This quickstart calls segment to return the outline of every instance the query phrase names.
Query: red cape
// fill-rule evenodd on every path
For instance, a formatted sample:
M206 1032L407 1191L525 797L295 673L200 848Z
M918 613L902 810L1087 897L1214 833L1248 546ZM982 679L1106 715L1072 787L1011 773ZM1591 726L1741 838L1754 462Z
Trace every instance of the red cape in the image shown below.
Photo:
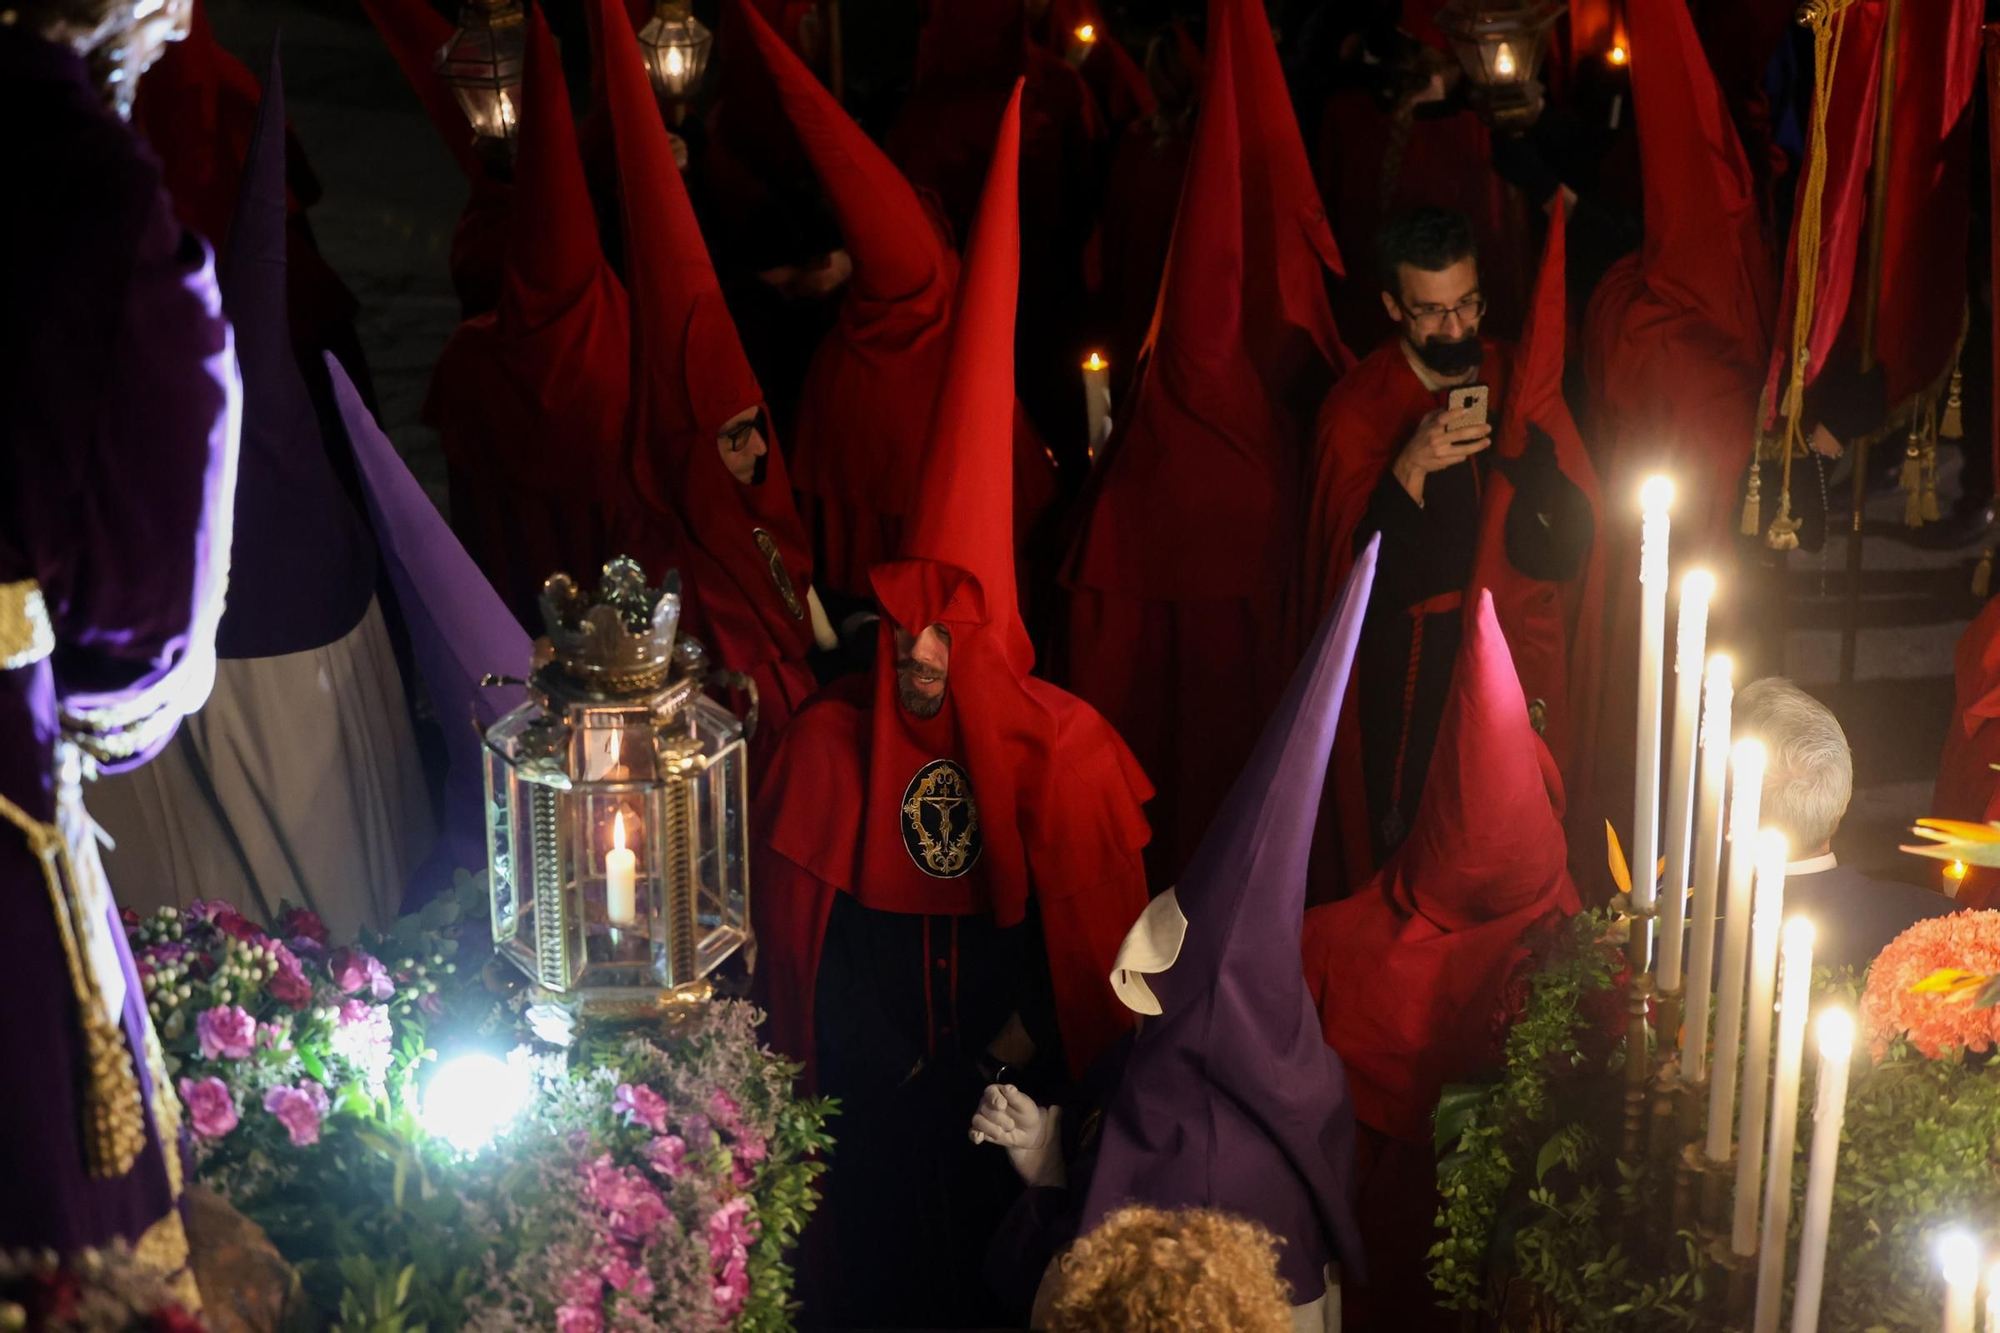
M1978 822L2000 819L2000 773L1989 766L2000 762L2000 598L1990 599L1959 640L1954 656L1955 700L1934 789L1926 814L1933 817ZM1989 901L1999 876L1987 868L1973 868L1958 893L1961 906L1978 907Z

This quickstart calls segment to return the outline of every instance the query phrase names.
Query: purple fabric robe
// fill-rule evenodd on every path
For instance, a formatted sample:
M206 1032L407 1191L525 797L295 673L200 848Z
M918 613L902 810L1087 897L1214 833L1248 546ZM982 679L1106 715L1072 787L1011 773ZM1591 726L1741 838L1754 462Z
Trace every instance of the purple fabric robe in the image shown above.
M1353 1211L1355 1127L1343 1065L1325 1041L1300 960L1307 865L1335 730L1371 586L1379 541L1370 541L1245 767L1174 891L1187 924L1180 952L1170 968L1145 978L1163 1012L1141 1022L1120 1088L1104 1117L1102 1143L1083 1212L1084 1235L1124 1203L1216 1209L1256 1221L1285 1241L1278 1264L1299 1306L1325 1294L1324 1267L1337 1260L1347 1280L1358 1278L1363 1257Z
M80 57L15 27L0 31L0 173L17 205L0 211L0 585L38 580L56 641L53 654L0 674L0 792L40 822L55 818L54 758L61 712L158 702L154 724L120 767L145 761L172 734L168 719L199 703L212 672L212 640L225 582L239 402L235 363L206 245L177 222L153 157L98 101ZM125 1176L93 1181L86 1173L77 1090L83 1055L75 997L43 871L12 824L0 823L0 930L9 962L0 973L0 1068L17 1084L0 1103L0 1247L47 1246L62 1250L140 1236L175 1206L151 1115L144 1152ZM123 1022L147 1105L157 1093L144 1068L144 997L115 918L111 923L127 985Z

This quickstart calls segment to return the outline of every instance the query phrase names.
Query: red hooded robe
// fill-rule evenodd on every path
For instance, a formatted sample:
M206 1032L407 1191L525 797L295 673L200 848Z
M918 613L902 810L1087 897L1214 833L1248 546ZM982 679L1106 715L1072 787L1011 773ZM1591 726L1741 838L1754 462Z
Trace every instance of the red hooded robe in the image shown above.
M608 504L619 485L631 373L629 312L625 290L603 255L556 47L539 10L530 15L515 169L517 193L497 309L462 323L439 357L424 415L440 432L449 470L452 528L511 610L526 626L539 625L538 598L545 579L558 570L586 578L612 557Z
M906 180L755 10L746 4L740 11L742 26L775 85L776 96L831 203L854 267L834 327L815 350L802 393L787 462L811 534L816 575L820 584L856 598L869 596L869 570L894 556L909 507L943 371L959 264L940 223ZM1016 547L1023 550L1054 495L1055 477L1047 450L1017 405L1014 418L1014 506Z
M746 409L763 407L763 396L738 339L673 155L638 46L619 0L592 0L600 6L607 103L616 141L626 246L625 266L631 314L630 484L614 522L618 545L657 577L669 567L682 572L686 623L723 667L749 674L757 686L763 749L817 686L806 659L814 644L810 611L811 564L781 453L763 425L768 447L760 480L746 485L733 478L717 447L720 428Z
M1098 473L1065 577L1071 592L1067 678L1127 736L1161 790L1153 821L1165 832L1149 858L1156 883L1176 880L1254 744L1298 650L1284 598L1299 516L1297 505L1306 423L1281 397L1286 385L1311 377L1323 384L1346 359L1325 298L1324 268L1340 272L1288 101L1256 97L1258 44L1276 61L1266 22L1248 22L1242 0L1213 0L1202 108L1166 276L1138 388Z
M2000 596L1988 602L1961 637L1955 651L1955 700L1933 793L1926 813L1932 817L1979 822L2000 820L2000 776L1991 765L2000 764ZM1962 906L1977 907L1986 905L2000 876L1988 868L1976 867L1969 872L1956 896Z
M1546 914L1578 911L1578 893L1566 869L1563 785L1550 754L1534 731L1493 598L1482 592L1469 624L1439 735L1439 744L1408 839L1359 893L1307 911L1303 942L1304 965L1327 1039L1346 1067L1358 1125L1358 1215L1374 1220L1367 1234L1368 1289L1360 1294L1371 1312L1404 1321L1434 1306L1425 1271L1437 1206L1431 1119L1443 1086L1478 1073L1491 1054L1489 1022L1499 988L1517 962L1523 934ZM1439 1314L1437 1325L1455 1328L1458 1317Z
M885 613L874 674L820 697L787 731L758 797L753 915L760 946L758 987L775 1047L806 1062L808 1087L815 1081L815 992L827 922L839 893L871 912L952 919L983 916L1004 929L1038 912L1062 1043L1071 1073L1081 1073L1130 1022L1107 982L1117 948L1148 899L1141 854L1149 833L1140 806L1152 793L1134 758L1103 718L1086 704L1031 675L1034 657L1017 603L1010 503L1008 427L1018 258L1015 205L1019 96L1009 103L960 287L958 315L901 559L876 568L873 583ZM950 630L949 681L943 709L931 719L916 719L898 701L893 628L921 631L934 623ZM935 986L923 983L930 1053L950 1043L959 1000L954 969L933 1015L928 1010ZM924 778L943 767L960 786L972 815L926 813ZM958 863L924 849L926 837L970 853Z

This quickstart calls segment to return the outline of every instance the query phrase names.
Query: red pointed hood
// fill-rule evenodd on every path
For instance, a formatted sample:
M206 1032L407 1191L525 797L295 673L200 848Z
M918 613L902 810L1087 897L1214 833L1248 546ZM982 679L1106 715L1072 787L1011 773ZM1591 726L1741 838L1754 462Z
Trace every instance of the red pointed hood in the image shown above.
M225 248L229 223L237 202L241 175L249 148L249 127L261 98L260 86L249 68L217 42L203 4L196 0L191 9L188 37L167 46L159 61L142 77L131 121L162 161L163 179L178 216L220 252Z
M639 543L634 553L651 565L682 564L710 647L725 665L742 671L780 658L804 659L812 634L806 608L811 566L781 455L765 417L761 428L768 446L760 479L748 485L735 481L717 449L720 429L742 411L763 408L763 397L728 310L678 168L637 43L620 0L595 0L604 50L605 98L614 133L626 245L625 272L632 332L632 463L637 491L649 507L653 541Z
M1645 238L1642 253L1646 283L1654 295L1699 316L1728 335L1756 344L1759 360L1770 334L1772 298L1767 245L1758 216L1754 180L1724 101L1683 0L1634 0L1628 7L1632 75L1644 188Z
M469 177L479 173L471 128L451 91L436 74L434 64L438 53L455 31L453 23L422 0L360 0L364 9L423 105L428 118L458 165Z
M948 301L954 261L935 221L903 174L828 93L816 77L747 0L735 4L743 32L775 89L775 94L831 204L854 267L849 296L865 303L892 303L902 310L930 307L939 315Z
M1503 456L1520 453L1527 422L1546 420L1551 403L1560 400L1566 350L1566 212L1559 192L1550 215L1549 229L1515 357L1497 443Z

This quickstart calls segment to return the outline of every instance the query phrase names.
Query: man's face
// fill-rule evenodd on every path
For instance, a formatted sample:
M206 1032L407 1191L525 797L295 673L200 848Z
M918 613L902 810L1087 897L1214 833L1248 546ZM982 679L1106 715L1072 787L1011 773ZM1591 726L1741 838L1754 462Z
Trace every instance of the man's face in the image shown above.
M830 296L841 289L852 276L853 266L850 254L843 247L812 257L796 265L783 265L757 272L756 277L788 300L812 300Z
M1398 292L1384 294L1384 305L1390 317L1402 326L1406 341L1424 363L1439 374L1454 375L1472 371L1479 363L1478 331L1485 307L1475 258L1466 257L1441 270L1431 271L1405 264L1398 266Z
M759 480L768 447L763 428L761 407L751 407L735 415L718 431L717 440L722 460L733 478L741 484L750 485Z
M947 684L951 639L949 630L941 624L932 624L913 636L899 626L894 628L898 697L903 707L917 718L927 719L936 716L943 706Z

